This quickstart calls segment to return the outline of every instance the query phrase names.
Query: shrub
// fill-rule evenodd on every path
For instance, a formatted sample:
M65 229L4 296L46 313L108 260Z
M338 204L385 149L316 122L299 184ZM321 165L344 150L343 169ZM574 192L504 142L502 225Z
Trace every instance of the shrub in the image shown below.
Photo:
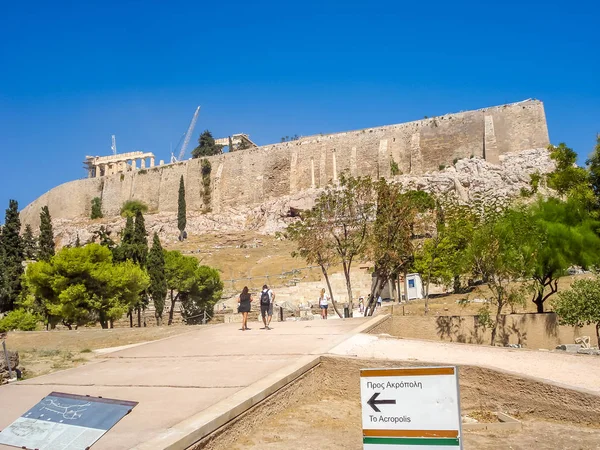
M36 315L24 309L17 309L10 312L2 319L0 319L0 332L15 330L28 331L32 331L37 329L40 318Z
M442 171L443 170L447 167L446 166L445 164L441 164L438 166L438 170Z
M138 200L128 200L122 205L121 212L121 217L135 217L137 212L146 213L148 210L148 206L144 203Z
M102 201L100 197L95 197L94 199L93 197L91 204L92 204L91 209L91 219L103 218L102 207Z
M401 171L400 170L397 162L392 158L390 162L391 176L401 175Z

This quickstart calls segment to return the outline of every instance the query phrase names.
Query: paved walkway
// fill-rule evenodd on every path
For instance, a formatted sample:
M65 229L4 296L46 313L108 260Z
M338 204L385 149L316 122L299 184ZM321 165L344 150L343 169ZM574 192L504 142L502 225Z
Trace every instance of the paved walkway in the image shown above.
M582 390L600 395L600 356L581 355L520 349L504 348L466 344L380 337L376 335L358 334L345 341L331 350L330 354L344 356L405 361L416 361L429 363L479 366L520 376L539 380L568 388Z
M252 330L244 332L239 330L239 324L225 324L208 327L188 333L103 355L100 360L83 366L0 387L0 429L6 427L46 395L55 391L136 401L140 403L122 420L93 446L93 450L111 450L130 449L138 445L142 448L157 448L161 446L141 444L154 441L170 432L170 428L198 414L225 399L231 399L250 386L255 385L307 358L322 354L351 336L370 319L357 318L349 320L309 321L274 323L272 331L260 330L256 321L251 324ZM15 449L0 445L0 449Z

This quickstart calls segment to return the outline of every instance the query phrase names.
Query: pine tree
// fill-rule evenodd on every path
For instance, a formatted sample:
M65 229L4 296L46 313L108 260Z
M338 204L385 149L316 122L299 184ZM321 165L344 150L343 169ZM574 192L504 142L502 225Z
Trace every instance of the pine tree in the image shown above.
M44 205L40 214L40 225L39 246L38 259L42 261L49 261L55 253L55 245L51 218L48 207Z
M37 242L33 234L32 229L30 224L27 224L24 232L22 236L23 249L24 253L24 258L27 260L32 260L36 259L37 251Z
M179 189L178 206L178 228L180 232L179 240L184 240L186 236L185 237L186 219L186 211L185 188L183 176L181 176L180 181Z
M147 266L148 273L150 277L150 284L148 291L154 303L156 322L159 326L162 321L162 316L164 309L165 299L168 291L165 270L165 262L164 253L157 233L154 233L153 240L153 244L148 255Z
M0 312L12 310L21 291L21 277L23 273L23 264L24 258L23 243L20 234L20 230L21 226L18 209L18 202L15 200L9 200L9 207L6 211L4 226L0 235L0 269L2 276L0 283Z

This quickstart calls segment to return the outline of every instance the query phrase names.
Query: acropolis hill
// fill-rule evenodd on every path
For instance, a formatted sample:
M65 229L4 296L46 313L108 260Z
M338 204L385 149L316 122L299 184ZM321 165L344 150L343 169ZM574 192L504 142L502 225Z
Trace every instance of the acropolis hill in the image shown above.
M401 176L417 176L436 171L461 159L471 159L498 165L511 155L534 149L544 149L550 144L543 104L535 99L516 103L447 115L400 124L332 134L303 137L298 140L262 146L208 157L212 166L210 177L211 205L204 205L201 161L196 159L170 164L131 168L127 171L94 173L94 177L68 182L52 189L27 206L21 213L22 223L38 227L40 207L47 205L54 221L89 218L92 198L100 196L105 217L117 216L124 201L135 199L146 203L151 213L176 213L179 181L181 174L185 179L187 211L192 214L211 209L213 215L226 214L235 208L249 208L315 188L321 188L336 180L343 170L355 175L392 178L392 168L396 163Z

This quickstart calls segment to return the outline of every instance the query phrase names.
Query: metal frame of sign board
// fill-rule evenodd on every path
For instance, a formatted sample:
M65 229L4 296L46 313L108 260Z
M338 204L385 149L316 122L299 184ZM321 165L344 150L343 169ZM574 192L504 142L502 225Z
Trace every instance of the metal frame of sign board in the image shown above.
M463 436L460 394L459 375L458 366L418 366L414 367L378 368L361 369L361 378L368 378L362 375L363 372L370 372L381 371L381 374L371 376L376 377L399 377L408 375L397 375L391 374L387 375L386 372L391 372L395 371L402 372L415 371L415 376L425 369L452 369L452 374L455 379L456 396L458 412L458 437L457 435L458 446L452 447L463 450ZM371 430L370 436L363 434L363 444L369 444L369 449L376 450L383 450L399 448L408 450L430 448L438 448L434 442L434 447L423 446L423 443L416 441L414 446L410 445L413 438L391 437L384 438L380 436L375 436L377 433ZM371 398L376 405L384 404L388 401L382 400L377 401ZM440 439L440 449L448 445L446 438L444 443ZM361 398L361 408L364 407ZM426 375L421 373L420 376ZM413 439L421 439L417 437Z

